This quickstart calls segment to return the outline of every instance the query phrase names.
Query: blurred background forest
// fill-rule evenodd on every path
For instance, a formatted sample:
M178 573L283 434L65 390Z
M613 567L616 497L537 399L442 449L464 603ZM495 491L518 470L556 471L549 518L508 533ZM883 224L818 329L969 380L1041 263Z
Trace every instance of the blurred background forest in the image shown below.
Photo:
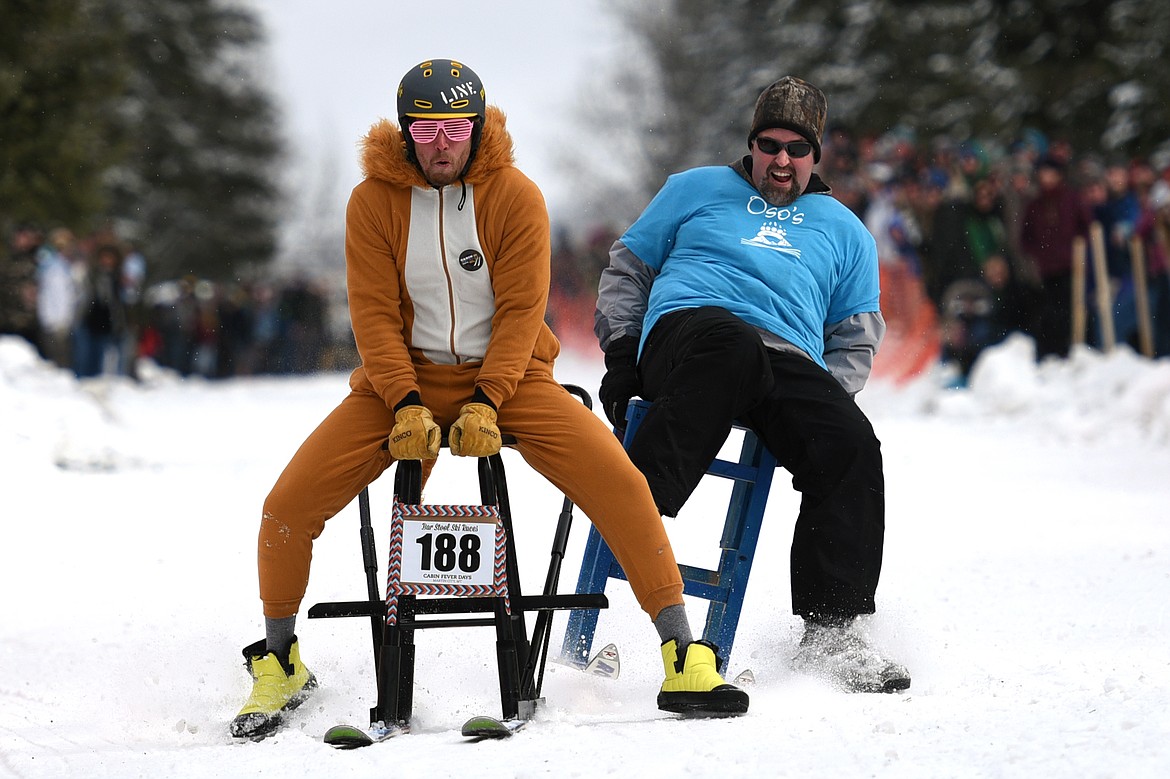
M746 151L746 125L759 90L783 73L797 74L821 86L829 97L831 135L933 149L963 145L1006 152L1034 137L1103 159L1152 160L1159 171L1170 163L1170 3L1154 0L825 0L815 4L787 0L665 1L609 0L605 7L621 32L623 53L579 86L577 131L603 141L601 154L566 154L562 164L578 195L571 214L552 213L562 304L582 307L567 319L588 320L588 302L609 241L632 220L670 173L691 167L729 162ZM265 27L254 4L240 0L0 0L0 230L9 237L23 227L67 227L84 251L115 241L124 254L145 257L140 287L170 285L159 299L170 305L211 285L253 284L279 276L283 232L299 219L286 173L290 163L278 100L269 90ZM339 276L342 223L313 235L312 260ZM343 304L344 290L319 289L315 296Z
M820 86L828 96L830 125L847 128L855 138L897 133L923 144L943 137L957 143L977 138L1007 146L1031 132L1065 140L1078 150L1130 157L1151 155L1170 146L1170 4L1153 0L827 0L813 4L796 0L673 0L653 3L613 0L611 10L629 34L630 59L616 64L593 85L587 126L615 136L609 169L624 175L598 180L595 160L583 160L576 172L585 187L602 186L607 201L628 221L673 171L731 160L746 152L745 126L759 92L781 74L796 74Z
M106 230L135 243L151 261L150 275L163 279L186 272L217 279L228 278L243 266L268 263L274 255L281 212L281 135L273 101L255 74L263 58L263 32L255 15L244 7L207 0L0 0L0 225L7 235L17 223L69 226L77 235Z

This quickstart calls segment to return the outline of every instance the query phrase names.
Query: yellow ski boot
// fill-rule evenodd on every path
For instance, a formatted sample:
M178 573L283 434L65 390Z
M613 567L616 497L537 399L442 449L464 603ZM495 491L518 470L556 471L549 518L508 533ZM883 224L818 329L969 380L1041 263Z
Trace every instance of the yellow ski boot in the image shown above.
M716 648L706 641L693 642L684 647L680 656L675 639L671 639L661 646L666 678L657 699L658 708L669 712L702 716L736 716L748 712L749 696L742 690L727 682L719 675Z
M280 726L285 712L293 710L307 699L317 685L316 679L301 661L298 642L295 637L286 659L267 651L265 640L261 640L243 649L245 664L254 680L251 696L229 726L231 735L238 738L258 739L270 734Z

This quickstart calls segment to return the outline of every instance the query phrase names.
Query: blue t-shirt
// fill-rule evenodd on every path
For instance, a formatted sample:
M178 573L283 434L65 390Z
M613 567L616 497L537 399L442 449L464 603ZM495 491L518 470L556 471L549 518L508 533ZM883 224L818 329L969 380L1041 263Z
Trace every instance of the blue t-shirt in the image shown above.
M845 206L828 194L805 194L787 207L771 206L753 186L728 166L701 167L673 175L620 241L658 274L651 287L642 333L642 344L660 317L677 310L708 306L722 307L751 325L775 334L801 348L823 367L824 327L859 313L879 311L879 283L876 244L860 220Z

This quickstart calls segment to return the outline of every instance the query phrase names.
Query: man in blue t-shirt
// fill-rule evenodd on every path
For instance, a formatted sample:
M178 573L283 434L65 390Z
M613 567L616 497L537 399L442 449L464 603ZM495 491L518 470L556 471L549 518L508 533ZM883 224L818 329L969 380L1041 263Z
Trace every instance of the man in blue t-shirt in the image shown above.
M820 156L828 103L820 89L798 78L784 77L766 88L757 101L748 142L750 154L728 166L703 167L673 175L626 233L614 245L600 283L595 330L606 356L606 373L598 395L609 420L621 430L628 400L639 395L652 403L627 451L646 477L661 513L676 517L737 421L754 431L789 472L802 499L791 551L792 610L804 619L805 632L793 663L796 669L824 677L851 691L896 691L910 687L907 669L879 655L855 618L874 611L884 540L884 475L879 440L853 398L864 386L886 327L879 308L878 258L874 238L812 170Z

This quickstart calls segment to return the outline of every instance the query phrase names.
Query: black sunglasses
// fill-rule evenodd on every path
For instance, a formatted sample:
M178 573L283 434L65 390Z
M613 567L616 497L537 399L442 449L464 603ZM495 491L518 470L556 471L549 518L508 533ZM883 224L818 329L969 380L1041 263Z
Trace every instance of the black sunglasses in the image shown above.
M791 159L807 157L813 150L813 145L806 141L794 141L785 143L766 137L757 137L754 142L758 150L767 155L778 155L783 149Z

